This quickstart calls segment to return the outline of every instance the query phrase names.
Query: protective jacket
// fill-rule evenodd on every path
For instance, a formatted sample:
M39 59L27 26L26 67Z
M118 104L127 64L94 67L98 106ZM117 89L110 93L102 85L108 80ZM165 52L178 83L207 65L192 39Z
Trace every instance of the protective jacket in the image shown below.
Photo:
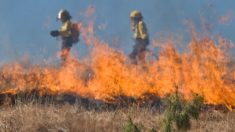
M66 20L68 21L64 22L59 31L61 36L64 38L67 38L72 36L72 22L70 20Z
M142 21L137 22L135 25L134 24L132 28L134 32L134 37L133 35L134 39L137 39L148 40L148 35L147 28L144 22L145 21L140 20Z

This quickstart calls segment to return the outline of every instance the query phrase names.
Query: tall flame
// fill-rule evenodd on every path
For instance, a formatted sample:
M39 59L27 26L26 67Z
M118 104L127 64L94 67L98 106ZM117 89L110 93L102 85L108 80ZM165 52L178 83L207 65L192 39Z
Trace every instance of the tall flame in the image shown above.
M92 45L89 61L81 61L79 62L71 56L66 65L60 68L50 67L30 66L28 69L19 64L9 64L1 67L0 72L0 87L1 93L10 93L15 94L20 91L29 91L35 89L39 90L42 95L48 92L55 95L66 92L71 92L81 96L98 99L105 101L115 100L114 97L123 95L135 98L144 98L146 94L150 94L162 97L177 90L183 95L185 99L191 99L192 94L196 93L203 96L206 104L221 104L225 105L229 108L235 107L235 65L232 61L231 57L226 53L230 43L229 43L219 36L218 44L211 39L207 37L200 39L199 40L193 32L192 40L189 44L186 52L179 53L172 43L166 43L162 46L157 60L149 60L145 67L133 65L129 63L127 56L121 52L111 48L103 41L99 38L95 36L93 31L94 23L91 22L87 24L82 24L82 37L87 44ZM91 8L93 12L95 8Z

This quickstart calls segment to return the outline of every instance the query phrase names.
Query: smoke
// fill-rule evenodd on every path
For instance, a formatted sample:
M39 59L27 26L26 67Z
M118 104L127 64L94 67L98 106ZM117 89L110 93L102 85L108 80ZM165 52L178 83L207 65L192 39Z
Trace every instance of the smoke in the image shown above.
M186 44L191 40L191 30L192 24L195 28L195 31L200 33L201 36L206 36L217 41L217 36L220 35L227 39L229 41L234 41L233 36L232 38L232 33L235 28L232 24L233 20L233 6L231 5L232 1L220 2L222 1L214 0L196 1L180 0L178 1L170 0L168 1L155 1L153 5L149 7L148 13L150 11L151 7L155 7L150 14L144 13L148 16L145 17L146 21L150 23L149 28L151 36L153 39L163 43L170 40L173 40L178 49L182 50L186 48ZM232 52L235 53L234 50L233 48ZM152 25L151 21L154 23Z
M0 54L0 58L2 63L6 62L5 63L10 60L15 60L20 59L16 56L18 56L18 52L16 48L13 45L8 35L3 35L2 37L1 35L0 42L0 47L1 45Z

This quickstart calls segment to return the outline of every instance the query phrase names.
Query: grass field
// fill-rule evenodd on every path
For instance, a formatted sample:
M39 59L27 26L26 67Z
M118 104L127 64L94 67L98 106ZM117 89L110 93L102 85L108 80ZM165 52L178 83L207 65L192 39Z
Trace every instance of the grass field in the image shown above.
M129 117L132 118L133 122L141 126L143 132L149 131L153 128L160 132L161 119L163 118L163 113L157 109L134 107L126 107L115 109L101 109L85 108L79 104L75 104L71 105L66 103L64 104L58 104L48 103L44 104L32 102L26 103L17 102L14 106L10 106L6 105L1 107L0 112L0 131L6 131L13 132L17 131L24 132L28 131L37 132L116 132L123 131L123 126L127 121ZM235 112L224 112L220 110L209 109L202 112L198 121L194 120L192 122L192 127L190 131L199 132L235 132Z

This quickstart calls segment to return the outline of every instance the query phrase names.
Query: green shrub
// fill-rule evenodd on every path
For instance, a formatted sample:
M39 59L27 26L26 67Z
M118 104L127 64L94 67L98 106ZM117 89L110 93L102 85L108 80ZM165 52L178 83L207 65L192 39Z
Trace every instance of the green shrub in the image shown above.
M133 122L131 118L129 117L128 121L123 125L123 131L126 132L141 132L141 127L134 123Z
M172 130L172 119L168 117L168 118L163 119L162 125L164 132L171 132Z
M190 128L191 127L189 115L186 111L183 111L181 112L177 114L176 113L176 118L175 119L176 125L178 129L186 130Z
M203 98L201 96L195 95L194 96L193 100L186 105L186 109L187 111L190 115L191 116L195 119L198 119L200 112L200 110L202 106L203 102Z
M165 98L163 102L165 104L166 108L164 113L164 117L162 123L162 128L164 132L170 132L174 130L174 124L175 124L177 129L180 130L186 130L190 129L191 125L190 119L192 118L194 119L198 119L200 112L201 107L203 103L203 99L202 97L198 95L194 95L193 101L187 102L181 98L180 94L177 92L175 93L170 95Z

